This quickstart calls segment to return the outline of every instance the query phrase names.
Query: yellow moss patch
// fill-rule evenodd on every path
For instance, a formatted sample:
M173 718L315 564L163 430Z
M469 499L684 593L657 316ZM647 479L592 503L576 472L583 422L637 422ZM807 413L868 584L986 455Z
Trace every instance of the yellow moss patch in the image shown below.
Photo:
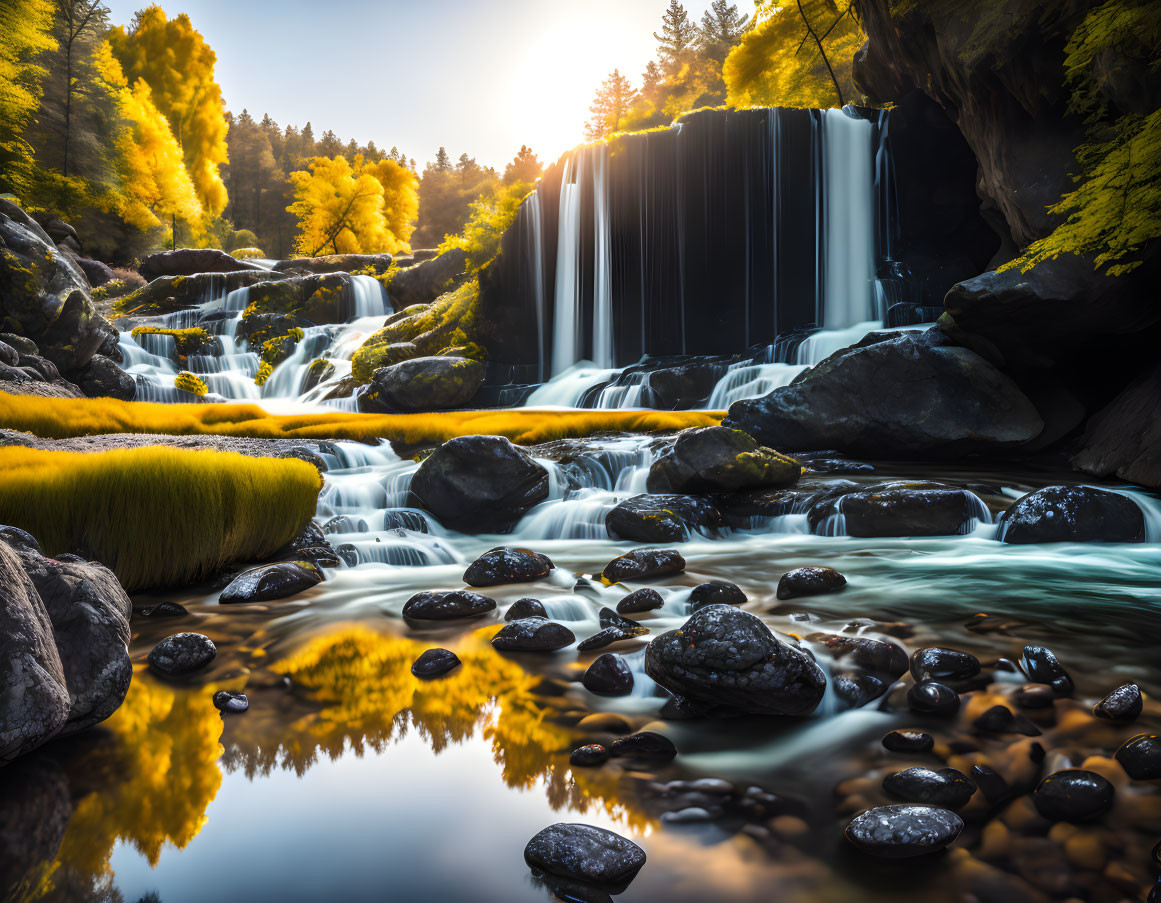
M120 401L108 398L41 398L0 393L0 426L32 433L48 439L110 433L158 433L172 435L219 435L271 438L374 440L386 439L408 445L435 445L459 436L479 434L500 435L525 445L565 438L583 437L599 431L649 432L718 425L725 411L544 411L512 409L405 414L313 413L294 415L272 415L253 404L169 404Z
M198 397L202 397L208 393L208 386L200 377L193 373L188 371L184 371L177 374L174 384L176 388Z
M253 458L230 452L183 450L165 447L115 450L95 453L47 451L12 447L0 448L0 523L17 526L37 537L47 555L79 548L112 568L127 590L189 583L208 577L232 562L266 558L294 537L314 514L322 478L310 464L297 459Z

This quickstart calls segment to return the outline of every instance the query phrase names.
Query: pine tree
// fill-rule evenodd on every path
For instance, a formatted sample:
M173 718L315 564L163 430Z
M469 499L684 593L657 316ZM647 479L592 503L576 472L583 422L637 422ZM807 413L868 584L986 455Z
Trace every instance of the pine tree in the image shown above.
M676 74L691 58L696 47L698 32L694 23L690 21L685 7L677 0L671 0L663 16L661 33L654 32L654 38L658 41L660 58L663 69L670 75Z
M323 133L314 150L316 156L330 157L332 158L341 155L344 147L333 130L328 130Z
M720 65L733 47L739 43L749 24L747 18L741 14L735 4L728 4L726 0L713 0L710 9L703 15L699 33L699 48L704 56Z
M533 183L541 176L543 168L536 154L527 145L522 145L519 151L511 162L507 164L503 177L504 183L510 185L520 182L527 183Z
M618 131L634 99L635 94L628 79L615 69L601 85L590 108L591 118L586 125L586 135L589 140L599 140Z
M440 172L450 172L452 169L450 158L445 148L441 146L437 153L435 161L435 169Z

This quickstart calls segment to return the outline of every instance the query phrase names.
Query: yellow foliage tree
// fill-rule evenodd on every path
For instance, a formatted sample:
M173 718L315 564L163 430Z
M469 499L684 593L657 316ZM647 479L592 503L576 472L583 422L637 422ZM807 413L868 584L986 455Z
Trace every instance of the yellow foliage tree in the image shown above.
M120 114L130 125L117 136L117 155L121 189L115 203L115 212L129 224L143 231L160 226L168 226L175 217L196 230L201 220L202 210L194 184L185 166L182 152L170 129L167 119L153 103L151 88L142 78L130 86L108 42L103 42L95 51L95 68L108 86Z
M308 170L290 173L295 200L287 209L298 218L299 230L294 247L295 253L305 256L316 256L330 248L333 253L393 253L406 249L410 231L410 217L417 208L414 176L408 173L408 178L395 171L403 169L390 161L366 164L361 155L356 155L353 164L342 156L312 158ZM393 225L404 234L393 232Z
M794 3L769 0L761 6L753 28L744 35L740 44L731 51L724 64L722 75L727 87L729 104L736 107L773 106L808 108L828 108L859 100L852 78L851 67L854 55L865 39L852 6L841 7L833 0L798 0Z
M467 253L469 271L477 270L496 256L500 249L500 241L504 232L515 220L522 201L533 189L532 184L517 182L509 185L498 185L471 204L471 216L460 235L448 236L440 246L440 252L455 248L461 248Z
M139 12L128 32L120 26L111 30L109 38L113 51L130 80L142 79L150 86L153 103L166 117L182 151L187 168L205 212L214 217L226 208L227 192L219 173L219 166L227 162L227 123L220 88L214 79L216 55L184 13L169 21L160 6L154 4Z
M56 5L50 0L3 0L0 4L0 119L0 189L23 191L27 186L33 165L31 149L22 136L25 125L38 107L41 95L41 84L45 70L35 62L39 54L57 46L50 33Z

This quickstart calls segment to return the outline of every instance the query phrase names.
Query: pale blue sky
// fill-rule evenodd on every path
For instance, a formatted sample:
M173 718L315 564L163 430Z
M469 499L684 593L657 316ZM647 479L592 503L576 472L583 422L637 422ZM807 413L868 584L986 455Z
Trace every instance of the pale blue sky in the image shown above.
M667 0L419 0L405 3L392 0L160 0L170 17L185 11L218 55L217 76L229 109L238 113L245 107L257 118L268 112L280 125L312 122L316 137L329 127L345 140L371 141L388 150L394 144L422 165L444 144L453 158L465 151L486 164L502 167L525 142L547 163L580 140L595 86L615 67L630 75L635 87L656 46L651 33L658 29ZM106 0L114 24L127 24L147 0ZM692 18L699 22L709 0L685 3ZM753 8L749 0L739 0L739 9L749 16Z

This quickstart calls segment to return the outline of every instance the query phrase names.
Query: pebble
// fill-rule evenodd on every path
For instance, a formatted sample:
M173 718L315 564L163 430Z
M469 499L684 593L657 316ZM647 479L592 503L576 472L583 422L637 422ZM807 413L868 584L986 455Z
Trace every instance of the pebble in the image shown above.
M148 657L148 664L157 671L172 676L188 674L205 667L216 657L217 649L213 642L206 636L195 633L181 633L165 638L153 647Z
M180 604L174 602L166 601L140 612L143 616L156 618L163 617L179 617L188 615L188 610Z
M1093 709L1094 716L1104 719L1125 722L1130 722L1136 719L1141 713L1143 706L1142 695L1137 684L1125 684L1118 687L1105 696Z
M224 713L238 713L245 712L249 706L247 695L238 692L225 690L220 690L213 694L212 701L216 709Z
M925 647L912 654L909 664L911 673L917 681L930 680L960 682L969 680L977 676L981 669L979 660L969 653L942 647Z
M515 652L552 652L571 645L577 640L570 629L558 623L541 618L526 618L509 622L493 637L491 644L497 650Z
M990 733L1018 733L1027 736L1040 736L1043 732L1025 716L1014 714L1010 709L1003 705L995 705L988 709L974 720L973 727L977 730Z
M677 756L677 749L667 737L654 732L644 731L614 740L610 748L610 755L615 757L645 760L655 763L668 762Z
M1161 778L1161 738L1155 735L1140 734L1125 742L1115 753L1115 757L1127 774L1134 780L1145 781Z
M832 686L837 696L850 708L860 708L883 695L887 689L887 684L872 675L855 672L845 672L832 677Z
M1030 709L1043 709L1052 707L1055 703L1056 695L1052 688L1044 684L1029 684L1018 689L1014 695L1015 701L1020 707Z
M677 551L670 549L637 549L614 559L605 566L601 574L602 578L609 583L615 583L627 580L643 580L674 575L684 572L686 564L685 560Z
M909 858L933 853L943 849L958 837L963 828L963 821L958 815L945 809L918 805L889 805L871 809L854 818L846 827L845 836L854 846L872 855L884 858Z
M747 602L747 598L744 592L735 584L725 581L713 581L696 586L692 591L689 598L692 612L709 605L722 604L741 606Z
M569 760L571 765L582 767L598 766L606 762L610 756L606 747L601 744L588 744L572 750Z
M885 735L882 739L882 745L890 751L902 753L923 753L928 752L934 747L934 738L928 733L912 730L893 730Z
M438 647L426 650L415 660L411 667L411 672L414 676L424 679L431 679L447 673L460 665L461 661L455 653L447 649Z
M1033 798L1037 810L1046 818L1056 821L1080 822L1098 818L1110 810L1114 801L1114 787L1109 781L1094 772L1078 769L1066 769L1052 774L1045 778L1036 789Z
M1011 790L1007 781L1002 775L989 766L985 765L973 765L970 772L970 777L981 791L989 803L994 805L1002 801L1010 795Z
M629 634L617 627L608 627L580 642L577 647L578 652L595 651L616 642L633 638L633 634Z
M623 658L612 653L605 653L597 658L586 671L582 679L583 686L591 692L601 695L612 696L626 695L633 690L634 678L631 670Z
M649 628L642 625L630 619L623 617L608 607L600 609L599 616L599 622L602 628L615 627L630 637L644 635L649 633Z
M1023 648L1021 663L1031 681L1050 685L1058 696L1071 696L1075 685L1071 678L1052 652L1047 647L1028 645Z
M957 811L968 803L977 786L963 773L953 768L944 768L937 771L921 767L913 767L886 777L882 783L883 790L890 796L907 802L929 804Z
M493 599L469 590L457 590L446 592L424 591L413 595L403 607L402 613L405 618L416 620L434 620L438 621L477 617L494 610L497 606Z
M539 600L532 598L520 598L511 605L505 614L505 621L511 621L534 617L547 618L547 611Z
M613 832L590 825L560 823L543 829L530 840L524 851L525 862L532 868L541 870L566 878L602 886L625 887L634 879L646 861L646 854L638 845Z
M810 566L794 569L782 575L776 588L776 598L781 601L800 597L833 593L842 589L847 583L846 578L839 572L829 567Z
M907 701L912 710L920 713L939 716L954 716L960 708L960 700L958 695L950 688L934 681L922 681L912 686L907 694Z
M619 601L616 607L618 612L622 614L639 613L658 609L663 606L664 600L658 592L651 588L642 588L627 595Z

